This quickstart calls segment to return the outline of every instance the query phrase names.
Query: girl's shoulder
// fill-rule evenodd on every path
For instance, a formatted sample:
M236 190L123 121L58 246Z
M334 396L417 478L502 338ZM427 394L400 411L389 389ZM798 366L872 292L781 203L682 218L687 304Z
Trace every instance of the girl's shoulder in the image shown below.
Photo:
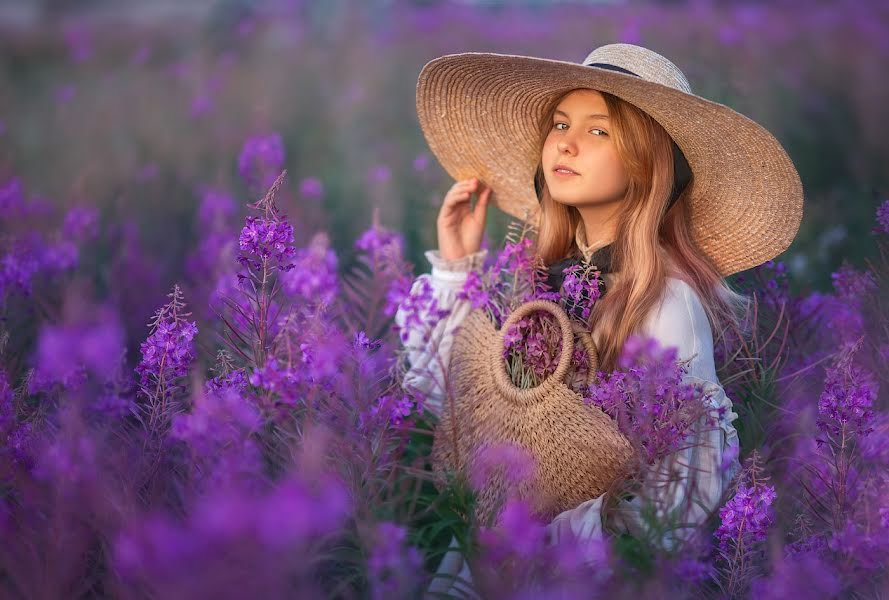
M678 346L681 357L686 357L701 351L705 345L712 344L712 334L709 321L700 298L689 283L677 277L667 277L663 297L660 303L655 305L646 319L642 329L647 334L658 339L661 345Z

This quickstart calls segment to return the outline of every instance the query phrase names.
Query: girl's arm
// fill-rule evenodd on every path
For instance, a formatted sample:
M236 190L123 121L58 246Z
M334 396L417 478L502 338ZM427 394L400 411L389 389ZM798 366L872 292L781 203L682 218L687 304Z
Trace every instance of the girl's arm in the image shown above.
M671 473L670 481L650 487L645 495L655 500L663 515L674 512L684 526L665 533L662 539L665 547L672 547L692 534L700 523L713 511L717 509L724 493L740 466L738 459L738 435L731 423L738 415L732 411L732 402L726 395L715 374L711 330L700 300L688 285L676 279L669 279L667 295L659 311L655 311L645 324L644 333L656 338L663 347L677 346L679 360L691 359L688 372L683 379L683 383L698 383L703 385L714 417L718 424L716 428L699 423L693 442L659 464L664 473ZM603 539L601 511L604 498L602 494L558 515L547 527L553 543L571 537L590 542ZM638 538L648 536L648 525L641 516L642 498L638 496L630 500L620 500L615 516L616 525ZM589 563L596 560L598 551L594 543L589 546Z
M448 364L454 330L470 311L470 303L457 298L470 271L481 266L487 253L481 246L485 225L487 208L492 194L492 189L474 177L454 183L446 194L436 221L439 249L426 251L425 256L432 266L432 273L420 275L413 283L408 298L401 303L394 319L411 365L402 382L406 389L414 389L425 396L425 404L436 416L440 415L446 388L444 378ZM472 207L473 193L479 196Z
M471 311L471 301L457 298L470 271L481 269L488 249L481 250L457 260L444 260L437 249L426 251L425 256L432 266L431 273L421 275L413 282L410 294L412 298L422 298L420 302L402 303L395 315L395 322L401 333L404 346L411 366L403 378L403 386L418 391L425 396L425 407L438 417L445 395L444 375L448 366L454 330ZM450 312L440 319L433 313L437 310Z

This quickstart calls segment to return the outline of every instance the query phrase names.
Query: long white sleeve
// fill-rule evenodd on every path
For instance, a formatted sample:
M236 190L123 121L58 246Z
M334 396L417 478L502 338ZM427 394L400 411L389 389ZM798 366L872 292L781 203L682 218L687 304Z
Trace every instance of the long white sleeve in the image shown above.
M408 335L404 345L411 366L403 378L403 387L414 389L424 394L426 408L438 417L445 395L445 383L443 374L447 371L454 331L471 311L471 302L457 297L470 271L481 268L488 251L484 249L458 260L444 260L437 249L426 251L425 256L432 266L430 273L421 274L412 284L410 295L419 294L423 286L429 285L438 308L449 310L449 314L443 318L435 320L434 327L420 326L408 321L405 309L401 307L396 313L394 323Z
M716 507L723 492L740 466L738 459L738 434L731 424L737 416L715 373L712 332L702 305L697 295L687 283L675 278L668 278L667 292L661 305L652 313L643 326L643 332L657 339L661 345L678 347L678 360L691 359L688 372L683 378L684 383L700 383L707 393L712 414L718 422L718 428L699 426L697 436L689 446L658 464L662 472L672 474L665 483L649 489L647 496L660 498L658 504L672 511L678 508L681 521L689 526L668 533L663 541L669 547L693 532L695 527ZM548 526L553 543L571 534L581 540L600 538L603 534L601 511L605 495L589 500L556 516ZM615 520L617 525L636 537L645 536L647 525L641 516L642 502L639 496L619 502Z

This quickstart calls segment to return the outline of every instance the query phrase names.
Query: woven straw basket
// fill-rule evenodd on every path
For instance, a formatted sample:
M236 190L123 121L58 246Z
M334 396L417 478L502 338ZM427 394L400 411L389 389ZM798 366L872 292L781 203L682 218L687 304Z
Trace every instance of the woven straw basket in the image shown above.
M479 456L478 450L489 444L512 443L529 452L535 463L533 476L510 484L502 472L489 478L477 494L476 516L486 523L496 520L505 492L528 501L537 515L549 520L561 512L600 495L617 479L625 475L632 448L612 419L597 407L586 405L580 395L570 389L564 380L569 371L576 334L585 346L591 359L588 383L594 383L598 364L595 345L589 333L572 321L558 304L545 300L534 300L521 305L512 312L498 331L482 309L475 310L468 315L454 336L448 373L451 394L443 403L440 420L435 432L431 457L437 485L443 486L446 472L471 473ZM562 335L562 349L559 362L553 374L535 388L525 389L515 387L506 371L503 358L504 338L511 325L537 310L548 312L557 319Z

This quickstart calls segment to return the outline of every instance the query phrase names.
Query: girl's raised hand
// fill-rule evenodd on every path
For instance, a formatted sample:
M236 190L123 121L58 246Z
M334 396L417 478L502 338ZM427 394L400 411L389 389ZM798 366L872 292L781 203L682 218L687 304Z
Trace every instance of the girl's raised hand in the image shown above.
M487 208L492 190L474 177L454 183L446 195L437 219L437 230L440 256L446 260L459 259L474 253L480 249L482 236L484 232ZM478 199L473 209L470 202L473 192L478 192Z

